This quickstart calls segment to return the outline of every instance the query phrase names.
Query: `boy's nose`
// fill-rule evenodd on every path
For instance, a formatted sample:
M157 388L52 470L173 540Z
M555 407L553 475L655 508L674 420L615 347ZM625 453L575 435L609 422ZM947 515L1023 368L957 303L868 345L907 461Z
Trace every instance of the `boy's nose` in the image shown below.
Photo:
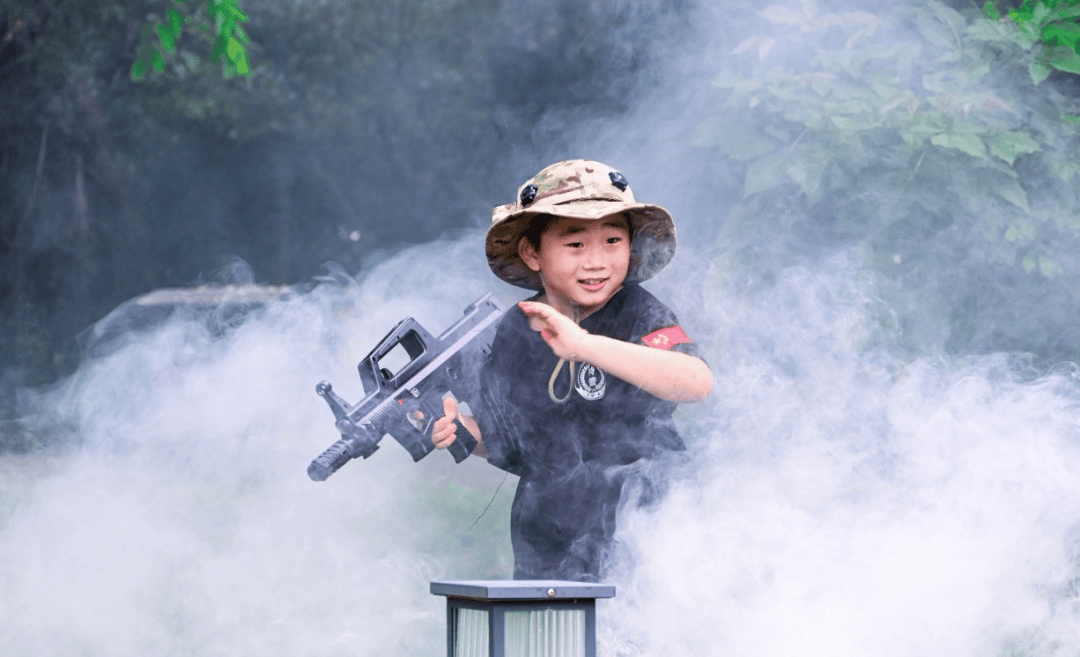
M583 266L587 269L598 269L604 267L603 249L592 246L587 248L583 262Z

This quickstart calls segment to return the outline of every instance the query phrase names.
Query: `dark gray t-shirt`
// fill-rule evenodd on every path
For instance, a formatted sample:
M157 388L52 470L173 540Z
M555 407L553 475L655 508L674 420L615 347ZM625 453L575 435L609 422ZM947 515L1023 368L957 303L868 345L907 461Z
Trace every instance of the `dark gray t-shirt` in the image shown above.
M671 417L677 403L663 400L587 364L577 364L572 381L567 363L555 382L555 394L561 398L570 393L566 403L556 404L548 396L548 382L558 360L516 305L505 314L492 345L492 358L481 383L481 407L476 414L491 463L520 477L511 515L511 534L515 552L515 579L598 579L603 555L615 530L615 514L630 465L686 450ZM670 349L697 356L697 349L681 329L674 313L639 285L627 285L604 306L580 323L587 332L652 347Z

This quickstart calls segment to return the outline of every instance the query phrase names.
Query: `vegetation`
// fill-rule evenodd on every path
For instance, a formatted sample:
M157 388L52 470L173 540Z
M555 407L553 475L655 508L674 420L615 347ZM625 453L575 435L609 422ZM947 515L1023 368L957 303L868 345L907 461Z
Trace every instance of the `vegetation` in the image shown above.
M132 76L136 79L142 79L151 68L159 73L164 72L165 58L176 51L178 41L188 25L188 30L209 38L211 42L209 60L216 64L220 63L224 77L251 74L244 45L250 41L239 23L247 21L247 17L236 4L236 0L207 0L205 18L198 14L196 23L175 8L170 8L162 21L144 28L138 56L132 66ZM174 0L178 4L183 4L183 0ZM193 21L197 26L193 30Z
M353 272L398 244L430 240L453 228L480 225L493 202L536 164L507 165L508 154L530 140L536 118L549 111L618 113L627 106L627 85L649 62L648 44L626 37L644 23L650 33L678 27L677 2L634 3L634 7L586 7L570 0L385 3L268 1L238 8L236 1L114 0L90 3L73 0L0 0L0 364L0 399L17 386L43 384L74 370L80 358L75 335L125 300L157 287L204 283L236 256L249 263L260 283L292 283L310 280L330 260Z
M1029 69L1033 80L1037 83L1045 79L1053 69L1080 74L1080 0L1024 0L1021 6L1008 12L1008 17L1016 23L1018 30L1009 34L1010 38L1025 48L1037 48L1037 56L1032 59ZM988 18L997 22L1002 16L993 2L987 2L983 7Z
M180 1L0 0L0 371L0 408L12 409L19 386L44 384L74 370L80 358L75 335L125 300L157 287L212 281L236 256L248 263L260 283L309 281L330 260L355 273L394 245L435 239L451 228L484 225L490 208L551 153L576 152L561 131L562 120L618 118L665 74L664 48L695 39L709 4L683 0L587 5L571 0L488 0L408 3L294 2ZM735 168L738 187L717 175L705 201L722 210L717 273L753 272L750 294L783 268L845 251L854 253L883 302L879 339L899 344L910 354L1021 349L1051 360L1080 359L1079 303L1070 292L1080 277L1077 35L1078 1L1028 0L1011 7L969 0L850 4L808 1L727 14L720 29L740 34L717 60L696 63L713 74L701 91L716 98L708 114L680 116L697 124L690 143L669 145L717 171ZM730 275L713 281L729 288L747 277Z
M1052 359L1080 358L1080 336L1070 318L1080 310L1070 291L1080 272L1075 254L1080 243L1077 77L1044 83L1054 70L1071 73L1078 56L1060 35L1075 33L1065 21L1078 15L1076 7L1039 8L1030 21L1012 22L972 8L963 12L932 0L894 5L879 12L816 13L809 2L801 10L775 5L762 10L761 33L739 43L712 82L722 93L724 111L698 125L695 142L740 164L743 198L731 212L719 238L734 258L725 267L763 268L765 273L790 264L791 253L823 253L841 245L856 246L888 307L881 327L890 340L896 337L912 353L1024 350Z

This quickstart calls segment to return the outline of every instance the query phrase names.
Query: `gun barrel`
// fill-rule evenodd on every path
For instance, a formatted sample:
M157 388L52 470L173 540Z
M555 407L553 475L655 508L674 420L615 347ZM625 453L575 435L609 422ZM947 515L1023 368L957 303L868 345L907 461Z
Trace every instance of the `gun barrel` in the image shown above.
M316 482L324 481L353 457L344 437L343 438L336 442L321 455L312 461L307 470L309 477Z
M358 457L366 458L377 450L379 437L373 437L369 435L344 435L318 457L312 461L307 470L309 477L315 482L324 481L351 459Z

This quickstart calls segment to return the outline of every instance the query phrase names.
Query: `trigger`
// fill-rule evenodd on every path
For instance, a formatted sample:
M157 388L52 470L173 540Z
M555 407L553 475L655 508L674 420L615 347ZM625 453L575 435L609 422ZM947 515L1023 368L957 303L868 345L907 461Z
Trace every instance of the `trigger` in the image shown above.
M423 419L417 419L417 413L422 411L411 411L406 414L406 418L410 425L411 425L418 431L423 433L430 424L432 420L427 415L426 413Z

